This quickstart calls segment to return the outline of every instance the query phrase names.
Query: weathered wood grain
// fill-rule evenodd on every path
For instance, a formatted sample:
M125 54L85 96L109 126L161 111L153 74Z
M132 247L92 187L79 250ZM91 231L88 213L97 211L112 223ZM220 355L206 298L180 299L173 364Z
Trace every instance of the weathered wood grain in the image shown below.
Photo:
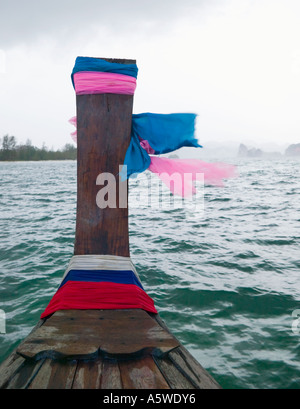
M34 378L40 369L44 362L44 360L37 361L29 360L26 359L15 375L10 381L6 387L6 389L26 389L31 382Z
M11 352L11 354L1 363L0 368L0 389L2 388L6 388L6 386L17 372L18 372L26 360L16 352L18 348L15 348L15 350ZM32 329L29 335L30 335L44 323L44 320L39 320L35 326ZM18 345L21 346L25 341L26 343L26 338Z
M85 361L79 360L77 366L76 371L72 387L72 389L100 389L102 372L103 362L102 358L100 357L96 360L89 361Z
M50 359L45 359L43 364L28 387L28 389L71 389L73 382L75 374L77 363L76 361L57 361Z
M103 363L102 372L101 383L100 388L103 389L123 389L118 361L115 359L104 359Z
M170 387L172 389L195 389L195 387L177 368L170 360L168 356L168 354L167 353L164 357L160 358L155 358L155 360L159 368Z
M76 233L74 251L74 255L91 254L106 254L124 256L129 257L128 218L128 207L119 207L119 193L120 189L119 178L119 166L123 164L127 148L130 142L132 114L133 96L113 94L100 94L98 95L80 95L76 97L77 115L77 202ZM101 209L96 202L97 193L104 186L97 186L96 181L99 173L109 173L116 177L116 209L111 206ZM117 60L124 64L131 64L136 62L132 60ZM126 191L128 190L127 181L122 182ZM111 197L108 192L107 200Z
M162 365L162 370L167 369L166 364L170 362L171 364L169 367L172 372L171 367L173 366L175 372L177 370L182 373L183 377L196 388L203 389L221 389L221 387L216 381L200 364L179 341L180 347L177 348L171 351L166 355L166 359L162 361L157 360L159 366ZM152 317L164 328L171 334L170 330L160 316L158 314ZM166 372L166 378L168 379L169 375L172 376L171 372ZM177 382L179 389L180 387L180 377L178 377Z
M0 369L0 389L7 387L7 385L14 376L25 362L25 359L19 355L15 353L11 353L3 363L1 364Z
M212 377L184 347L181 346L170 352L168 355L171 361L176 367L188 380L194 384L196 388L203 389L220 389L220 385Z
M119 364L121 375L122 383L124 389L170 389L170 388L154 361L152 356L147 356L142 358L128 361L120 361Z
M55 313L18 348L17 352L24 357L37 359L71 357L75 359L85 359L97 357L98 353L108 356L148 353L150 351L155 351L157 355L168 352L179 345L178 341L164 329L143 310L138 309L130 310L62 310Z

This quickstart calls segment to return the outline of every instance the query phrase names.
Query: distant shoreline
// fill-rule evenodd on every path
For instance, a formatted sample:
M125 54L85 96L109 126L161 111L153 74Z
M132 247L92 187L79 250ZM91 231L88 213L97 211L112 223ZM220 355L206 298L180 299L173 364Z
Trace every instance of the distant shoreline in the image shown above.
M77 149L74 145L70 144L66 144L61 150L51 150L47 148L45 144L43 144L42 148L38 148L32 145L31 141L28 138L26 144L22 144L18 145L15 137L13 136L6 135L1 139L0 146L0 161L8 161L12 162L21 161L33 161L56 160L77 160Z
M261 158L278 159L282 157L296 158L300 158L300 143L296 144L292 144L288 146L283 154L279 152L268 152L261 150L263 149L253 148L254 147L249 148L245 145L241 143L239 147L238 153L238 157L251 158Z
M0 163L7 162L13 163L18 162L43 162L48 161L46 162L53 161L60 161L58 162L65 161L76 161L77 159L78 158L72 159L67 158L63 158L61 159L33 159L15 160L4 160L0 159Z

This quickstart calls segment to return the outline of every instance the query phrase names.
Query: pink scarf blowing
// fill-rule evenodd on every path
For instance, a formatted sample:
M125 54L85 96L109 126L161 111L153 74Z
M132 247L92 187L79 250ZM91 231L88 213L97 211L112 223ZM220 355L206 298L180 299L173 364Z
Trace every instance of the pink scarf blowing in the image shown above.
M150 165L148 169L155 174L162 180L172 193L184 197L188 197L196 193L196 190L194 184L197 180L202 181L207 185L213 185L223 187L224 183L223 179L233 178L237 176L236 167L232 165L223 163L208 163L198 159L171 159L164 157L154 156L154 151L147 141L140 139L140 145L150 155L151 161Z

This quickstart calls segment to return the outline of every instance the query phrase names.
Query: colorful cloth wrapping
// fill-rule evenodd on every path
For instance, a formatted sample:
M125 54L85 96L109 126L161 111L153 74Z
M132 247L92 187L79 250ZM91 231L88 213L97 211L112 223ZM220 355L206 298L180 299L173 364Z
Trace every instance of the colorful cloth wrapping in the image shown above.
M74 256L71 260L58 289L50 301L45 311L41 314L41 318L45 318L56 311L64 309L110 309L139 308L153 313L157 313L153 300L145 291L135 270L130 258L117 256L86 255L84 256Z
M152 299L139 286L130 284L121 284L110 282L93 282L69 281L57 290L46 309L42 314L40 318L45 318L58 310L83 309L141 309L153 313L157 313Z
M105 72L121 74L137 78L138 73L138 69L136 64L122 64L113 62L109 62L103 59L98 58L82 57L76 57L75 64L73 68L71 76L72 81L74 88L74 74L78 72L86 71Z
M89 255L74 255L71 259L68 265L64 274L63 279L64 280L70 270L88 270L90 271L95 270L118 271L127 270L133 271L140 283L141 281L133 263L132 262L130 257L119 256L113 255Z
M136 87L136 79L133 77L121 74L113 73L107 73L88 71L90 72L78 72L74 74L74 83L76 95L97 94L109 93L130 95L134 95Z
M63 280L59 288L60 288L69 281L74 281L97 282L112 282L122 284L131 284L136 285L143 289L142 285L133 272L129 270L124 271L106 270L70 270L67 275Z

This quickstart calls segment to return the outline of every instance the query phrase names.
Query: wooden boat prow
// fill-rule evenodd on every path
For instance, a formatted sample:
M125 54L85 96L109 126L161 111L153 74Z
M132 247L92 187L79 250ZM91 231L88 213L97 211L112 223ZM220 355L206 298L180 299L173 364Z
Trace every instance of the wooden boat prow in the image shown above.
M220 389L220 386L186 349L170 331L159 315L138 308L122 309L61 309L41 320L32 331L0 366L0 387L5 389ZM130 258L128 231L128 208L121 207L101 209L96 205L95 198L99 189L95 182L99 173L109 172L115 175L119 172L119 165L123 162L130 139L133 96L112 94L82 95L76 97L77 111L77 208L74 256L110 255L114 257ZM125 64L133 63L133 60L113 60Z
M1 367L1 388L14 389L174 389L220 389L219 385L170 332L159 316L137 309L125 310L69 310L56 312L49 319L41 321L31 333L6 360ZM69 327L68 322L73 322Z

